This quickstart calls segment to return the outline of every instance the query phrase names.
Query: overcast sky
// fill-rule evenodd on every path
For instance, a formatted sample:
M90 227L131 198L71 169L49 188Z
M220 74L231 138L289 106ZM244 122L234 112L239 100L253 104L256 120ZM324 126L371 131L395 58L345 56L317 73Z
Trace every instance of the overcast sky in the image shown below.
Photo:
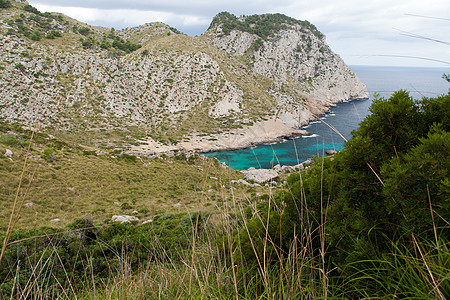
M333 51L338 53L348 65L388 65L411 66L450 67L450 0L444 0L312 0L155 0L28 0L30 4L36 7L41 11L60 12L88 24L119 29L136 26L150 22L161 21L191 36L200 35L207 29L213 17L219 12L227 11L237 16L267 13L281 13L300 20L307 20L316 25L319 30L326 35L327 41ZM439 60L444 62L429 61L425 59ZM402 56L419 57L417 58L407 58Z

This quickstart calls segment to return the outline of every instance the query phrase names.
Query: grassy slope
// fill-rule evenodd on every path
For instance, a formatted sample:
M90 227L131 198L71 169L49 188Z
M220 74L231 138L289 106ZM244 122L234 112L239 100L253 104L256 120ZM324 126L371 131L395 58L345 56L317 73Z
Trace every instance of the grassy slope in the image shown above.
M80 132L60 131L51 127L46 131L69 144L58 150L54 141L44 134L33 142L32 152L25 178L29 178L36 167L36 176L24 203L33 203L33 208L23 208L19 227L32 227L45 225L60 226L72 222L74 218L91 215L97 223L109 218L114 214L130 214L136 210L138 217L145 218L168 212L200 210L213 210L216 205L221 206L221 199L229 197L229 180L241 178L240 172L218 168L214 160L197 160L193 163L175 159L145 159L133 161L113 158L109 155L99 156L94 154L84 155L90 151L127 147L146 135L137 127L124 128L120 126L116 129L100 130L87 130L80 128ZM249 110L243 118L250 121L272 112L275 101L263 91L271 85L271 81L249 71L243 62L214 47L206 37L191 37L179 34L153 36L137 53L138 57L144 49L158 49L175 53L194 53L202 51L218 62L227 79L244 91L244 104ZM31 132L24 132L18 127L0 124L0 173L0 230L6 227L25 157L26 144ZM211 119L208 114L210 103L203 103L187 116L174 120L168 119L166 132L155 132L165 138L179 139L192 130L209 133L229 130L241 126L239 122ZM82 49L80 39L87 37L67 31L59 38L50 40L43 38L37 42L20 35L30 46L29 52L33 55L43 55L35 51L33 44L45 46L49 51L85 52L87 56L96 52L108 52L100 49L90 50ZM15 19L20 13L28 17L34 14L22 10L23 5L14 2L12 8L0 11L1 19ZM109 29L94 27L63 16L69 28L74 25L91 28L91 36L101 41L103 32L109 33ZM235 186L246 195L257 193L253 188ZM42 158L45 149L53 149L50 153L51 162ZM12 160L3 155L8 148L14 153ZM62 219L59 223L49 222L54 218ZM79 124L95 124L95 122L83 122ZM142 35L143 31L137 31L136 35ZM37 24L27 24L32 28ZM15 134L19 135L8 141ZM173 206L181 202L179 207ZM222 189L223 184L228 188ZM138 38L131 36L131 40Z
M59 150L60 140L50 139L43 133L34 140L21 194L24 191L32 172L36 169L36 174L24 203L34 203L32 208L24 207L19 227L36 227L46 225L58 226L70 223L76 218L91 215L96 223L101 222L115 214L132 214L134 210L137 217L149 219L158 214L188 211L213 211L222 205L222 201L230 196L230 180L242 178L238 171L221 168L216 160L197 158L187 161L183 158L169 158L155 159L126 157L122 158L111 154L97 155L90 149L75 145L68 145ZM0 212L0 230L6 227L25 158L27 140L31 132L19 132L10 125L4 125L0 134ZM251 194L258 191L243 186L235 185L235 193ZM14 154L11 160L3 154L10 148ZM49 222L55 218L60 218L61 222Z

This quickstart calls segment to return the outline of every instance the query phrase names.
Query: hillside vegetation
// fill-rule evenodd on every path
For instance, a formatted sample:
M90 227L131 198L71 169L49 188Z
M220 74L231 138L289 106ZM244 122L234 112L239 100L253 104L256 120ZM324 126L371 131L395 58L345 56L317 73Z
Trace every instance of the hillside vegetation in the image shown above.
M306 33L309 31L313 32L318 38L324 38L323 34L319 32L315 26L307 21L300 21L281 14L270 14L246 16L239 18L227 12L223 12L214 17L209 28L213 28L216 26L221 25L223 30L223 34L228 35L230 34L232 30L236 30L249 33L254 34L265 40L269 37L280 31L282 29L286 29L287 25L298 24L305 28L302 32Z
M216 160L180 152L170 157L165 156L155 157L135 157L113 150L107 151L83 146L55 138L44 133L37 133L31 142L31 153L26 154L32 132L28 130L23 130L19 124L13 125L0 122L0 175L3 179L0 183L0 203L1 207L0 230L6 230L8 217L12 209L13 197L17 188L25 159L29 157L23 186L29 183L34 172L32 186L26 196L26 200L19 226L30 228L48 225L59 227L71 223L74 219L89 215L98 223L108 222L112 215L131 214L145 221L159 214L202 210L211 211L222 206L224 201L232 195L230 181L242 178L240 172L224 167ZM251 197L256 195L258 189L233 184L234 192ZM8 150L12 152L11 156L4 155ZM56 222L50 220L60 219Z
M405 91L395 92L389 99L378 99L373 102L370 115L366 118L342 151L332 157L316 159L311 169L290 176L283 188L269 188L267 194L250 199L230 190L222 205L216 205L214 210L188 213L158 214L148 223L96 223L90 217L79 218L63 230L50 228L14 231L2 261L0 291L4 297L25 296L90 299L95 298L216 298L270 299L275 298L297 299L302 298L399 298L448 299L450 288L448 274L450 267L449 236L450 202L448 181L450 161L447 155L450 141L448 112L450 95L413 101ZM122 160L132 160L126 163L117 158L94 158L121 165L119 175L131 179L126 173L135 159L124 156ZM40 158L52 160L50 153L44 150ZM182 197L192 197L193 190L183 190ZM138 195L138 190L127 190L127 195ZM84 154L79 157L89 161L92 154ZM112 188L106 185L100 189L106 193ZM18 140L8 137L9 146ZM199 174L191 179L197 180L203 176ZM55 185L58 177L51 180Z
M267 122L297 128L334 103L368 96L365 87L345 64L324 42L324 36L310 23L275 14L236 17L228 13L218 14L202 37L189 37L160 22L122 30L94 27L58 14L42 13L24 1L0 1L0 238L3 247L0 256L0 299L416 299L450 299L450 205L449 160L450 94L414 101L405 90L396 92L388 99L375 98L368 116L345 144L345 149L330 157L314 158L314 163L305 170L282 174L277 179L261 185L243 181L243 174L216 161L180 148L180 143L196 138L214 142L220 133L243 135L254 124ZM139 148L154 141L173 150L165 153Z
M0 119L10 122L20 122L30 126L37 125L50 130L53 135L63 137L72 134L71 140L80 137L80 132L89 137L89 146L126 149L149 138L164 144L182 148L180 143L203 135L205 140L221 133L234 134L235 130L272 118L277 118L294 129L309 122L315 114L323 113L333 103L350 99L368 97L365 87L339 57L329 49L322 36L313 25L278 14L245 17L244 21L226 13L217 15L206 33L199 37L190 37L163 23L152 23L122 30L90 26L60 14L40 12L31 5L11 2L12 6L1 9L0 42L0 85L2 89L0 101ZM235 43L240 44L239 55L230 55L231 47ZM122 132L126 138L110 139L116 132ZM243 44L237 40L245 38Z

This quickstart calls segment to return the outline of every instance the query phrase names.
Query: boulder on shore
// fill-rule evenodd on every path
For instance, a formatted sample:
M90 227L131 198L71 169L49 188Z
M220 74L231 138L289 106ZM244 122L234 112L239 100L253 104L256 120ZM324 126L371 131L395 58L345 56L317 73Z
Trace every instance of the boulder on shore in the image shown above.
M329 149L324 152L328 155L333 155L337 153L337 151Z
M277 171L270 169L260 169L250 168L250 169L242 171L246 180L250 180L259 183L263 183L271 181L275 181L277 180L279 176Z

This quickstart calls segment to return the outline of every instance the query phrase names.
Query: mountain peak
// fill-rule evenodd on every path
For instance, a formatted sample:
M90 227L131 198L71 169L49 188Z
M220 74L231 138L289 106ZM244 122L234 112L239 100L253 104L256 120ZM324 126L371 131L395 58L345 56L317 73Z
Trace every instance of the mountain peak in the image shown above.
M209 31L213 31L214 29L224 35L229 35L231 31L236 30L253 34L265 40L269 37L277 33L281 30L288 28L288 26L296 25L300 25L302 29L310 31L320 39L324 39L324 35L320 32L317 29L314 25L307 21L298 20L279 13L244 16L237 17L229 12L221 12L214 17L208 30Z
M281 14L268 14L238 17L226 12L216 15L206 35L201 38L189 37L163 23L150 23L120 31L88 25L59 14L43 13L28 5L18 5L7 14L2 14L0 22L0 87L0 119L19 122L29 125L38 120L41 126L69 132L79 137L92 135L88 143L110 147L114 142L100 130L124 131L131 135L124 141L117 141L117 145L124 145L145 136L172 146L190 139L211 141L211 149L200 146L194 149L206 150L217 149L214 134L220 132L232 137L240 136L239 129L263 124L270 119L276 119L295 131L329 106L336 102L366 96L365 87L339 57L327 46L321 33L308 21L299 21Z

